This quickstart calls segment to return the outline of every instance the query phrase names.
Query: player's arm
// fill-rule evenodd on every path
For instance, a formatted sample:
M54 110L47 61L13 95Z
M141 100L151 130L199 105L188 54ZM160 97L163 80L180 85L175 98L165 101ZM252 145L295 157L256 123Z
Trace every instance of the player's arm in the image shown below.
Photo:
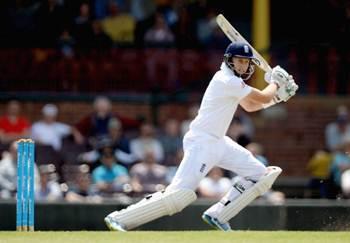
M278 66L276 66L269 75L268 81L269 85L265 89L261 91L257 89L253 88L251 92L247 96L241 100L240 104L246 111L251 112L256 111L267 108L282 101L286 102L288 100L293 96L294 96L298 88L298 86L293 79L293 77L289 75L286 71Z
M267 87L262 90L261 91L255 88L252 88L252 91L245 97L241 100L240 104L244 110L248 112L252 112L260 110L264 108L264 104L266 104L270 103L274 99L276 92L278 88L278 84L274 83L270 83Z

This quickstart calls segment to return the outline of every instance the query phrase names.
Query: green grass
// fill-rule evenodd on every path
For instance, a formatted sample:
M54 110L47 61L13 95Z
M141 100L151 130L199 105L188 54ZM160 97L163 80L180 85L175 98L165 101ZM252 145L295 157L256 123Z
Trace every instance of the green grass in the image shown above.
M197 242L204 243L217 243L222 242L233 243L237 242L242 243L312 243L339 243L350 242L350 232L334 232L288 231L236 231L228 233L216 231L141 231L134 231L125 233L113 232L80 231L64 232L14 232L4 231L0 233L0 243L37 243L41 242L54 243L83 243L96 242L107 243L111 242L136 243L191 243Z

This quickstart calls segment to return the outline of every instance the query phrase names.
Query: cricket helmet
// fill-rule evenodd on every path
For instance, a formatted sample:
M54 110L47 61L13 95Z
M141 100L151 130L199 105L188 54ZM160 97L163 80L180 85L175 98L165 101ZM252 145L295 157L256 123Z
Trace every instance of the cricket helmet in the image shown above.
M240 77L244 80L245 80L249 79L254 72L254 64L259 64L259 61L254 55L251 47L245 43L238 42L234 42L230 44L227 46L224 56L224 61L229 68L234 72L236 76ZM251 61L249 65L248 69L246 73L241 75L236 72L232 60L233 57L247 58Z

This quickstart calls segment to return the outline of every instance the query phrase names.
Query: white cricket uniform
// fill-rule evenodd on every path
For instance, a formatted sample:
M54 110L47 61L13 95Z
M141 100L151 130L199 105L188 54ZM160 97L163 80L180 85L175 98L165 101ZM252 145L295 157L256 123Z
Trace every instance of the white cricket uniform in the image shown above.
M258 181L266 172L266 167L260 162L246 149L225 135L231 122L235 112L241 100L251 92L252 88L246 84L227 67L225 63L222 63L220 70L214 75L205 93L197 116L190 124L190 130L185 134L183 143L184 153L183 159L171 183L168 188L172 190L182 188L196 190L200 182L213 167L216 166L232 171L240 176L251 180Z

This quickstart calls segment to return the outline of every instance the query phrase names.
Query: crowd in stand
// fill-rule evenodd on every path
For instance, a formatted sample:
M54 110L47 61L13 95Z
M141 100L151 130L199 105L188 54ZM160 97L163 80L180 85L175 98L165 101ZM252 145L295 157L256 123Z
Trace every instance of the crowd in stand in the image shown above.
M217 29L213 19L217 15L216 8L220 7L220 3L214 3L207 1L139 0L81 0L75 1L53 0L31 0L27 1L4 1L2 10L3 18L7 20L3 25L6 35L2 42L8 46L60 47L68 56L72 48L105 48L125 46L132 47L155 46L187 48L206 47L218 47L223 43L228 44L225 36Z

